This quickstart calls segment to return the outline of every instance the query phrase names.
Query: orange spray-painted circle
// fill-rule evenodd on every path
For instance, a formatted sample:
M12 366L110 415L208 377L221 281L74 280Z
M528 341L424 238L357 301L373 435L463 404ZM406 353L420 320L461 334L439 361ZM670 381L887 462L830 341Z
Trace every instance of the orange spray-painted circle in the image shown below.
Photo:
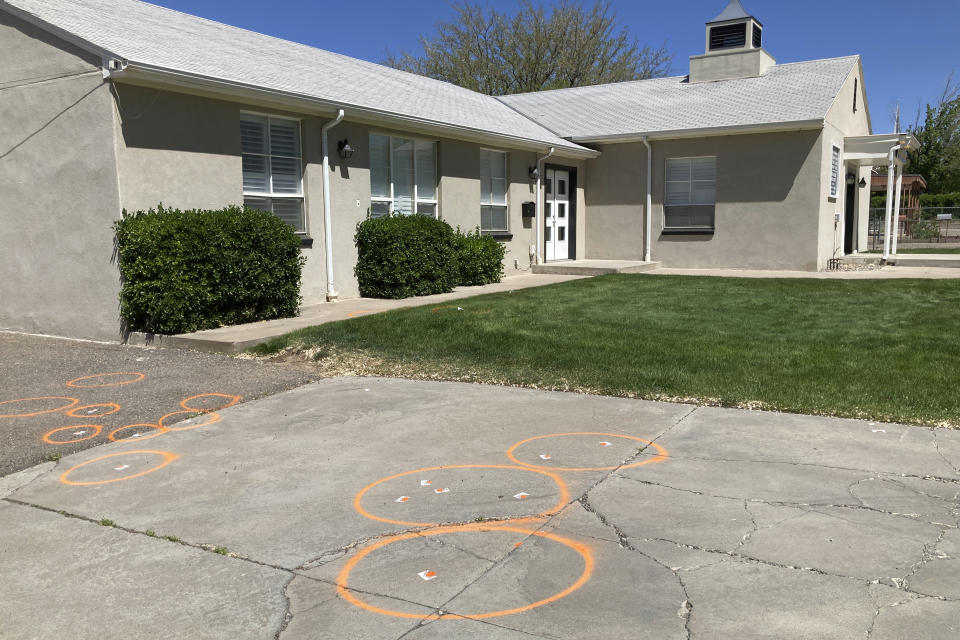
M79 400L71 397L53 396L44 396L40 397L24 398L2 401L0 401L0 406L17 403L27 403L39 400L59 400L68 401L64 405L46 409L16 413L0 413L0 418L18 418L31 417L70 409L79 404Z
M545 517L557 513L562 510L569 500L569 491L565 482L558 476L546 470L534 468L527 466L501 465L467 464L461 465L437 466L417 469L396 474L382 478L366 486L357 493L354 499L354 507L358 513L370 519L390 524L417 527L434 526L440 524L435 522L415 522L396 520L381 517L368 512L362 505L363 496L373 488L381 484L401 477L433 471L443 471L457 469L497 469L514 470L538 473L551 479L557 487L560 496L556 504L533 517ZM519 521L523 518L513 518L514 521Z
M99 417L113 414L120 410L120 405L112 402L107 403L91 404L72 408L66 412L66 415L80 418ZM100 411L101 406L107 409L104 411Z
M143 476L158 470L168 465L180 457L180 455L165 451L147 450L132 450L113 453L98 457L73 466L62 474L59 479L61 483L73 486L94 486L118 482L132 479ZM69 478L70 474L88 465L107 459L122 456L137 455L142 454L159 456L162 460L157 465L145 470L123 476L103 480L89 481L74 481Z
M580 588L590 579L594 568L593 554L588 546L550 532L507 525L468 524L463 525L439 527L424 531L404 534L383 539L362 549L346 563L336 580L338 594L352 604L364 610L388 616L410 619L432 620L444 618L449 619L485 619L521 613L558 601ZM441 535L470 531L485 532L496 532L500 531L517 533L529 536L535 536L562 544L577 552L582 558L584 567L582 572L576 580L564 589L546 598L510 609L484 612L455 614L448 613L438 614L415 614L378 607L360 599L349 587L349 578L352 571L359 562L375 551L394 543L418 537Z
M195 412L207 412L218 411L236 404L242 399L243 396L218 393L204 393L189 397L181 401L180 405L183 409ZM225 403L211 407L195 407L188 405L191 401L203 398L212 398L217 397L228 399Z
M102 373L79 377L67 382L65 386L76 388L96 388L118 386L135 383L141 381L145 378L145 374L137 372L113 372L111 373Z
M115 442L132 441L134 440L139 441L157 437L168 431L164 428L155 423L139 423L122 426L108 434L108 439ZM138 430L136 434L126 437L120 437L117 435L129 430L134 430ZM146 436L140 433L145 430L150 430Z
M99 435L104 425L83 424L85 425L77 425L61 427L50 430L42 436L43 442L55 445L70 444L91 439ZM79 429L88 430L92 432L88 435L83 435L83 437L77 437L67 440L54 439L54 434L65 431L74 431Z
M221 419L221 415L211 411L198 415L198 410L183 410L169 413L160 418L158 425L166 431L176 432L177 431L184 431L208 425L217 422ZM178 421L172 418L178 415L185 416L191 416L188 424L176 427L168 426L167 422L175 425Z
M510 447L506 454L508 458L518 464L528 468L559 472L594 471L605 471L638 467L648 464L661 462L669 457L667 451L661 446L649 440L633 436L618 434L595 432L570 432L541 435L521 440ZM570 436L597 436L626 439L640 442L654 449L658 454L633 463L622 465L590 467L564 467L535 465L523 462L515 456L515 450L525 444L534 441L547 438L566 437Z

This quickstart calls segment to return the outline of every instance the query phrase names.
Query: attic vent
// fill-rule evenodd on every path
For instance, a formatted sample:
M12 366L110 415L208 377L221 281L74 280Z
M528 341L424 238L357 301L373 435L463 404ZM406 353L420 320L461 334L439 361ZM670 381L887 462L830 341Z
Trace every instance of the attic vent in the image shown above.
M752 43L754 48L762 48L762 31L761 27L755 24L754 26L753 24Z
M710 50L716 50L732 48L741 48L745 46L746 42L746 23L713 27L710 30L709 46Z

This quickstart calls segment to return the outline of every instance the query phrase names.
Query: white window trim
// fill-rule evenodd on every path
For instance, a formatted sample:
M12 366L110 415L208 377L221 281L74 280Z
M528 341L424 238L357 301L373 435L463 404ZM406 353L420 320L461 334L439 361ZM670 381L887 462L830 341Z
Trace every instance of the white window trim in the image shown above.
M491 233L510 233L510 217L509 213L510 209L510 181L509 151L494 148L480 147L481 152L489 152L503 155L503 161L505 181L505 202L503 205L480 201L481 210L483 206L504 208L505 214L505 219L506 227L503 229L488 229L484 230L482 227L482 218L480 227L482 232Z
M371 202L383 202L389 205L390 215L394 214L394 203L395 199L393 173L393 157L394 139L398 138L413 141L415 149L417 142L432 144L434 172L434 186L435 198L431 199L420 198L417 176L416 150L414 151L413 172L413 214L417 214L418 204L434 204L434 215L435 219L440 219L439 188L439 173L438 150L439 145L437 141L424 138L401 136L379 131L371 130L368 134L368 140L370 135L381 135L388 138L388 165L390 194L389 198L381 196L371 196Z
M271 199L298 199L302 201L301 210L303 221L303 230L297 230L296 234L305 235L309 232L309 219L307 210L304 183L305 166L304 161L304 135L303 118L292 117L257 111L241 110L240 115L249 115L267 118L266 143L266 151L270 151L270 120L285 120L297 123L300 146L300 154L298 158L300 170L300 179L298 185L298 193L273 193L273 175L271 170L268 176L269 184L269 191L252 191L242 188L242 197L257 197ZM263 155L268 158L274 154L268 153L264 154L248 154L251 155ZM241 157L243 152L241 148Z
M830 172L828 181L829 191L828 197L832 199L839 199L840 185L842 174L842 149L837 143L832 143L830 161L829 160ZM833 179L834 159L834 152L836 152L836 171L837 169L836 183Z
M695 204L689 201L687 205L666 205L667 191L666 186L670 181L667 180L667 166L670 160L692 160L710 158L714 159L717 165L718 155L703 155L701 156L693 156L671 157L664 158L664 166L663 183L664 187L663 198L663 202L661 208L661 229L708 229L708 227L673 227L667 226L666 219L666 210L668 206L685 206L714 207L714 224L709 229L715 229L716 225L716 208L717 200L716 195L717 181L715 173L714 186L715 190L714 201L711 205L701 204ZM690 189L694 181L691 174L691 178L687 181ZM688 190L688 200L690 200L692 195Z

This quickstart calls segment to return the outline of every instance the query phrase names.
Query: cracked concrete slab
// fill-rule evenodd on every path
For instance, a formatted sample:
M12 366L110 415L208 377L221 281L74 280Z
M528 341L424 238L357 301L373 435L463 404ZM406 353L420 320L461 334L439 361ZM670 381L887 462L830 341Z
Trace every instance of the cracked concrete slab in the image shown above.
M147 579L162 591L153 602L131 600L172 637L347 638L560 638L837 637L892 637L918 611L931 616L910 639L940 640L960 602L925 597L956 598L960 482L951 477L954 432L815 417L760 413L467 384L342 377L223 410L220 422L139 441L116 443L72 455L19 476L1 479L0 570L17 578L0 583L0 617L13 610L18 621L45 617L42 629L15 637L71 638L72 620L90 621L91 637L112 636L112 609L126 607L129 591ZM632 438L656 441L669 457L652 463L658 451ZM98 600L66 594L96 584ZM139 634L134 616L125 609L116 618ZM48 615L46 589L57 598L57 612ZM347 592L336 587L345 568L350 568ZM452 616L492 613L497 616L472 620ZM244 608L233 621L217 622L236 608ZM574 432L611 435L543 437ZM54 586L53 570L68 577ZM191 604L178 606L185 588ZM96 526L104 518L117 527Z
M0 502L0 606L0 638L92 638L116 637L154 639L160 634L172 638L262 638L271 636L279 629L285 604L280 593L290 576L283 572L162 540L138 535L28 507Z
M911 600L879 609L871 632L868 636L869 640L901 640L905 638L935 638L944 639L960 637L960 603L943 601L932 598L911 599Z

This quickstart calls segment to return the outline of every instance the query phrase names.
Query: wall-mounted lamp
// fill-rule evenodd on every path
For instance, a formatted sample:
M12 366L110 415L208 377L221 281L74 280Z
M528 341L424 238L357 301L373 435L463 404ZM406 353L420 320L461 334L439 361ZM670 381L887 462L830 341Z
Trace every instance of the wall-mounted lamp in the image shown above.
M858 184L860 188L865 188L867 185L865 178L861 177L861 178Z
M846 176L846 184L848 185L852 185L856 183L856 175L853 173L848 173Z
M349 140L345 139L338 142L338 152L341 158L350 159L353 155L355 150L350 146L348 141Z
M529 179L533 180L537 180L540 174L538 169L535 165L528 168Z

